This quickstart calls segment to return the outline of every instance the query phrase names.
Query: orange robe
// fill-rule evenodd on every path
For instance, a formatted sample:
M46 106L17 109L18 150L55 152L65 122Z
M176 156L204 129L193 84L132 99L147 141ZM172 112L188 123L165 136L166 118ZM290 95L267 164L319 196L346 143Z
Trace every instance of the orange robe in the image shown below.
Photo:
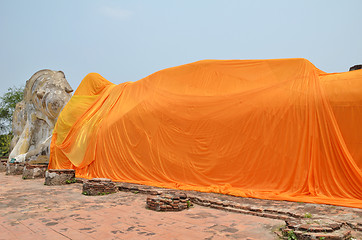
M77 177L90 178L101 177L119 181L171 188L228 194L245 197L331 204L362 208L362 70L343 73L328 74L318 69L306 59L274 59L270 60L206 60L162 70L135 82L128 82L115 85L95 73L88 74L83 80L70 101L60 114L53 135L49 169L76 169Z

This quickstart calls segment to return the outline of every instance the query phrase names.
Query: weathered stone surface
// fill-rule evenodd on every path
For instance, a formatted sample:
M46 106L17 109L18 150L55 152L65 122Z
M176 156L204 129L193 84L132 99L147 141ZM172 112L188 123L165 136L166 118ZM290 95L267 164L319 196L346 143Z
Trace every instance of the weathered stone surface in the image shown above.
M137 184L122 182L117 182L116 184L118 188L120 191L129 192L135 192L145 194L155 195L159 195L163 193L163 189L162 191L161 189L155 190L155 188L150 186Z
M350 67L349 71L352 71L362 69L362 64L358 64L360 65L355 65L351 67Z
M6 172L7 160L8 159L0 159L0 172Z
M60 111L69 100L71 96L72 89L67 81L63 72L59 71L46 70L42 70L35 73L26 83L24 94L24 100L17 104L13 116L13 123L12 125L14 137L11 143L11 152L9 156L9 162L23 162L38 159L40 155L49 159L49 148L53 129Z
M187 198L186 194L181 192L167 192L160 195L156 195L148 196L146 200L146 204L148 209L156 211L181 211L189 208L192 204L189 198Z
M7 163L6 170L6 175L22 175L23 173L23 172L25 165L24 163Z
M93 178L93 179L86 181L83 184L83 189L82 193L85 195L93 196L110 194L113 193L117 192L118 190L117 186L109 179L105 178Z
M23 179L28 179L43 178L45 177L45 173L47 170L48 165L44 164L42 165L38 164L36 165L26 164L23 171Z
M112 180L107 178L94 178L87 181L91 182L112 182Z
M75 170L71 169L50 169L46 171L45 176L45 185L64 185L70 183L74 183L75 181Z

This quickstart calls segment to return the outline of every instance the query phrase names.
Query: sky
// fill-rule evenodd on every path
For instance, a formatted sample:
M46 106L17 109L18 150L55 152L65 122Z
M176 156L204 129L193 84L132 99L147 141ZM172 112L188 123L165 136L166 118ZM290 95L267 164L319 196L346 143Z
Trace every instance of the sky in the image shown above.
M344 72L356 64L362 64L362 29L361 0L300 0L296 1L288 0L184 0L180 1L172 0L64 0L60 1L38 0L0 0L0 95L4 94L10 86L24 86L26 81L37 71L43 69L62 70L74 91L85 75L91 72L97 72L110 81L117 84L129 81L136 81L162 69L205 59L262 59L285 58L306 58L323 71L330 72Z

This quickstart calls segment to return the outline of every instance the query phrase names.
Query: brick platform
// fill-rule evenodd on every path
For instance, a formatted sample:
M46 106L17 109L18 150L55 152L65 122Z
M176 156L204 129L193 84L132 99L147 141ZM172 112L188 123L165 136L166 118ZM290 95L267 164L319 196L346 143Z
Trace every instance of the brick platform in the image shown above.
M50 169L46 171L45 176L45 183L43 184L51 186L52 185L63 185L71 183L74 183L76 179L75 178L75 170L71 169Z
M23 174L24 166L25 168L25 163L7 163L6 170L6 175L21 175Z
M276 237L272 229L284 223L283 221L258 217L249 215L243 215L196 206L186 211L170 212L161 212L151 211L145 208L146 195L140 193L122 192L96 197L91 197L80 194L82 188L82 184L69 184L60 186L44 186L44 179L35 179L25 182L18 176L5 176L5 173L0 173L1 191L7 194L0 195L0 239L14 240L23 239L29 240L48 239L134 239L148 239L152 240L167 239L211 239L215 240L228 239L255 239L272 240Z
M179 192L167 192L169 193L164 193L160 195L147 196L146 205L148 209L156 211L181 211L189 208L192 204L190 200L185 193Z
M286 221L286 226L282 230L283 235L286 239L290 238L294 235L297 239L304 240L314 239L335 240L343 240L352 238L351 231L346 228L345 224L327 219L311 219L305 218L307 219L303 219Z
M348 238L348 232L351 231L360 235L362 240L362 211L361 209L319 204L305 203L282 201L278 201L259 199L234 197L234 196L212 193L205 193L193 191L184 191L192 203L202 206L226 211L236 213L251 215L272 219L277 219L287 221L291 223L290 221L313 221L326 224L325 219L328 218L332 221L329 223L338 223L341 228L337 229L325 236L320 233L305 235L300 235L300 239L312 239L317 235L322 237L313 239L335 239L335 240ZM118 182L116 184L120 191L137 193L158 196L172 191L179 192L179 190L174 190L130 183ZM274 231L281 238L285 238L282 235L285 228ZM291 230L294 232L293 228L285 231L287 232ZM310 227L311 231L314 228ZM296 230L297 235L299 230Z
M84 181L83 186L82 194L86 195L91 196L105 195L117 192L119 190L118 189L114 183L110 179L104 178L93 178L93 179L86 181Z
M328 205L234 197L220 194L167 189L128 183L115 183L122 191L117 193L93 198L81 194L82 184L69 184L61 186L44 186L44 179L34 179L25 183L18 176L5 176L5 173L0 173L1 190L7 195L0 195L0 239L96 239L104 238L111 239L252 239L274 240L279 239L288 239L288 237L283 237L281 228L286 222L276 219L270 219L269 214L263 217L253 216L254 212L261 215L271 211L282 218L286 216L293 220L303 219L312 222L316 221L323 225L319 220L329 219L343 226L332 233L335 234L339 231L351 231L352 239L362 239L362 209L351 208ZM178 191L185 192L190 199L198 199L198 202L223 203L218 205L222 211L214 208L196 205L187 211L169 212L157 212L146 209L145 200L147 196L141 193L160 195L171 191ZM248 215L227 211L223 211L233 205L240 206ZM85 179L78 178L77 182L83 183ZM319 239L328 239L321 234ZM332 239L342 239L336 236ZM277 239L275 234L282 237Z
M45 172L47 171L48 165L46 164L26 164L23 171L23 179L27 179L44 178L45 176Z

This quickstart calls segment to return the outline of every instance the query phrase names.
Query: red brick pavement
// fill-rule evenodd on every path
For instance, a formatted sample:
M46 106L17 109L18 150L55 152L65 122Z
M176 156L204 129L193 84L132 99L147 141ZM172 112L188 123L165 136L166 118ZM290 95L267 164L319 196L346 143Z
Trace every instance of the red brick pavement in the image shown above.
M60 186L44 186L44 179L28 180L22 180L20 176L7 176L0 172L0 239L86 239L251 239L277 239L272 229L284 224L283 221L217 210L196 205L192 208L179 212L157 212L146 209L146 195L122 192L101 196L86 196L81 194L82 184L72 184Z
M284 225L284 221L280 220L236 213L195 205L190 209L179 212L156 212L146 209L146 195L127 192L120 192L103 196L86 196L81 194L82 190L82 184L72 184L60 186L44 186L44 179L22 180L20 176L7 176L0 172L0 239L134 239L279 239L273 231ZM341 216L348 220L361 218L359 209L353 209L334 207L330 211L322 210L332 219ZM278 209L282 212L295 210L297 205L301 213L300 204L294 203L273 201L273 207ZM272 203L254 199L241 199L250 206L259 207L264 203L269 205ZM222 200L232 201L230 197L222 195L208 194L210 198L218 197ZM334 211L343 211L344 215L336 215ZM361 237L360 232L353 232L357 238ZM315 204L316 208L322 207Z

